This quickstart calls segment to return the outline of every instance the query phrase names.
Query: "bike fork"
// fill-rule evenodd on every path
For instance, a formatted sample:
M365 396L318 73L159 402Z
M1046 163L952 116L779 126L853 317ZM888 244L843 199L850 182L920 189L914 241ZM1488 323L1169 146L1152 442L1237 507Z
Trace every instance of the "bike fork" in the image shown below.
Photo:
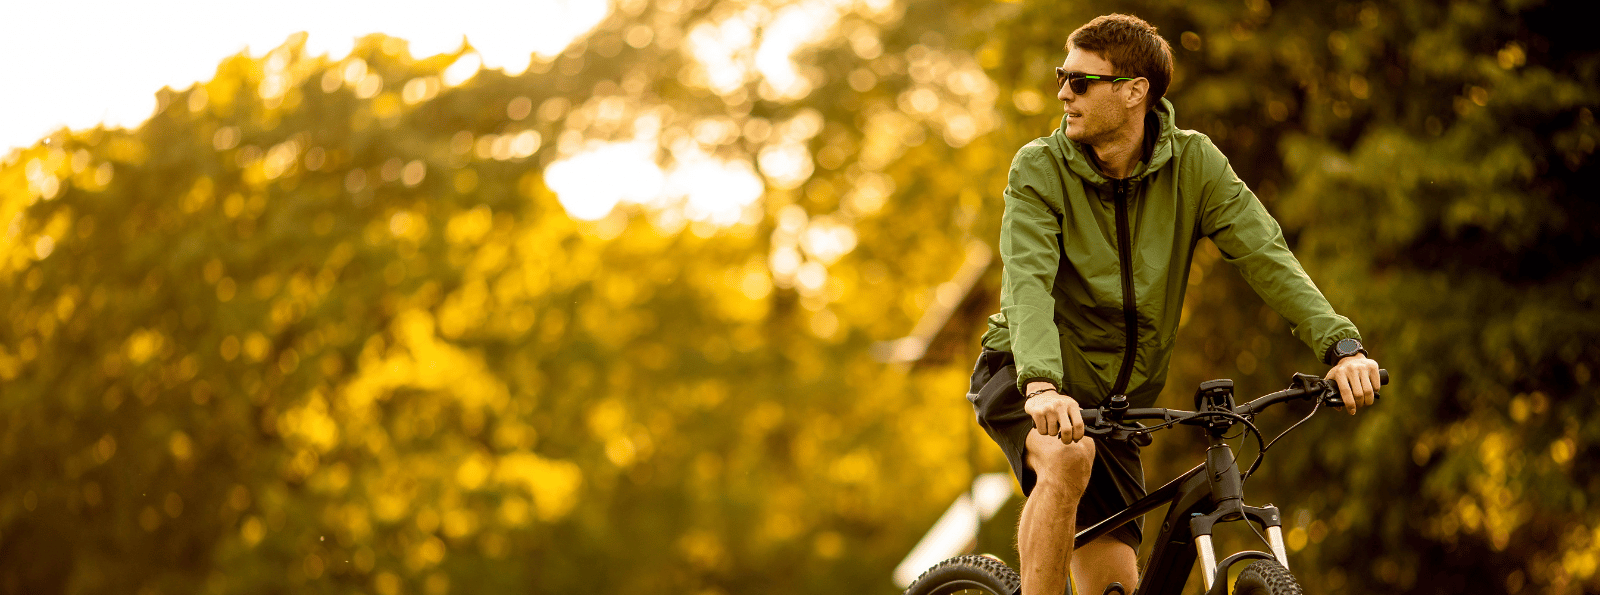
M1281 525L1269 525L1267 528L1267 537L1270 548L1279 563L1285 570L1289 570L1288 558L1281 529Z
M1212 536L1208 534L1196 535L1195 542L1198 556L1202 566L1202 577L1206 591L1210 591L1216 578L1218 564L1212 542ZM1288 559L1282 535L1281 526L1267 526L1267 537L1270 548L1278 563L1283 566L1285 570L1289 570Z
M1202 567L1202 578L1205 590L1209 592L1214 584L1217 567L1217 563L1212 542L1212 536L1208 534L1196 535L1195 542L1197 551Z
M1275 559L1284 569L1288 570L1288 558L1282 534L1280 517L1276 508L1270 505L1261 508L1244 506L1235 503L1230 507L1234 511L1220 511L1207 515L1196 513L1191 519L1191 528L1198 557L1201 564L1202 578L1206 593L1226 593L1226 588L1214 585L1220 577L1225 580L1228 567L1237 562L1249 559ZM1213 525L1220 520L1231 515L1236 519L1243 517L1246 523L1255 522L1265 526L1267 539L1271 554L1253 551L1239 552L1220 562L1216 558L1211 534Z

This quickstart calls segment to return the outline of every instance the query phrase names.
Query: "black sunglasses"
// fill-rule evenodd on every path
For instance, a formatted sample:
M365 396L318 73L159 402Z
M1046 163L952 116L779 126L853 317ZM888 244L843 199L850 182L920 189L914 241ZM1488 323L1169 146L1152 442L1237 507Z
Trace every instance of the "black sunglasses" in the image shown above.
M1071 90L1076 94L1083 94L1087 92L1090 82L1116 82L1134 80L1138 77L1127 77L1115 75L1099 75L1073 71L1068 71L1060 67L1055 68L1058 89L1065 85L1070 83Z

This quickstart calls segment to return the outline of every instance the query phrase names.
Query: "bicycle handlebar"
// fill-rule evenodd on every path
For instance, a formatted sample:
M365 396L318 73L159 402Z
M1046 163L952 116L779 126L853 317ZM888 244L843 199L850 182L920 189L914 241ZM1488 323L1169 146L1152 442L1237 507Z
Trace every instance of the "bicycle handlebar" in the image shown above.
M1342 397L1335 382L1322 378L1304 374L1296 374L1292 379L1291 388L1269 394L1233 407L1230 413L1242 417L1251 417L1270 406L1290 400L1322 397L1324 406L1339 407L1343 405ZM1141 446L1148 445L1150 441L1149 432L1159 428L1148 429L1138 426L1126 426L1119 423L1100 424L1103 408L1081 409L1086 429L1086 434L1116 440L1130 440ZM1138 420L1158 420L1167 425L1192 425L1208 423L1209 419L1222 412L1200 412L1161 408L1138 408L1122 410L1119 421ZM1380 385L1387 385L1390 379L1386 368L1380 371Z

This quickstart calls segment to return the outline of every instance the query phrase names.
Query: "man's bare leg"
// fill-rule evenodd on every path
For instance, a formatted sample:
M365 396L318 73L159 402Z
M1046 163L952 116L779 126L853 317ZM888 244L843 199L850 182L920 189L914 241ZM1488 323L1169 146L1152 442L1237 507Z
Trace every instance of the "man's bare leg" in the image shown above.
M1094 458L1093 440L1085 439L1073 444L1064 444L1057 438L1030 431L1026 443L1028 465L1035 471L1038 479L1022 511L1018 540L1023 595L1062 595L1066 589L1076 527L1076 508L1087 486Z
M1137 552L1129 545L1107 534L1076 550L1071 561L1072 573L1077 593L1083 595L1101 595L1108 584L1119 581L1129 594L1133 593L1138 584Z

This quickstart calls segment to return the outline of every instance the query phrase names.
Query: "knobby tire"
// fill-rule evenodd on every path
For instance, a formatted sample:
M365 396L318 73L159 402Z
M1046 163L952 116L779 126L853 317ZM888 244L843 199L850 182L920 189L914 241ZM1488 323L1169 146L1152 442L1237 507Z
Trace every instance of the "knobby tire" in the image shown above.
M965 555L942 561L925 572L907 588L904 595L944 595L967 594L1014 595L1020 591L1020 577L1015 571L996 559L979 555Z
M1234 584L1233 595L1303 595L1303 591L1289 571L1274 560L1256 560L1247 566L1239 575Z

